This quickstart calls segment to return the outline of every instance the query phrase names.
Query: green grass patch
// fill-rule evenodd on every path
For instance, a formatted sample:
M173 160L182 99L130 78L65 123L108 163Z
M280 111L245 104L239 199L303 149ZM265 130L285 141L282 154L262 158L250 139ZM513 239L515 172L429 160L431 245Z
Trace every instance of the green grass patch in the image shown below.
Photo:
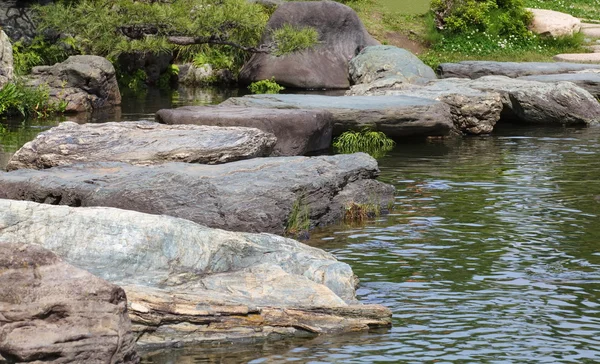
M307 203L306 203L304 194L300 194L300 195L294 202L289 216L288 217L285 228L285 235L289 236L296 237L306 236L310 227L310 209Z
M335 153L348 154L362 152L370 154L373 158L380 158L384 156L395 147L395 142L389 138L382 132L372 130L369 128L364 128L359 131L348 131L343 133L334 140L333 145Z
M248 87L251 93L256 94L276 94L285 89L284 87L275 82L274 77L269 80L262 80L255 82L251 83Z
M13 116L20 116L26 118L44 118L57 113L64 113L67 105L67 101L55 102L51 102L49 96L48 89L41 86L33 88L25 86L22 82L8 83L0 89L0 117Z
M596 22L600 22L600 0L524 0L525 6L532 8L553 10L569 14L573 16L587 20L595 20Z

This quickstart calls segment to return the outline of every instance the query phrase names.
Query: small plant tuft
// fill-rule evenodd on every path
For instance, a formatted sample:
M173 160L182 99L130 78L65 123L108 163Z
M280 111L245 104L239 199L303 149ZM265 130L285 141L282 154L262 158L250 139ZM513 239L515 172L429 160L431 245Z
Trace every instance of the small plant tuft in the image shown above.
M392 150L395 146L395 142L382 132L372 130L366 127L358 131L348 131L343 133L334 140L333 145L335 152L343 154L349 154L359 152L364 152L369 154L375 158L383 157L386 153Z
M381 208L380 204L376 203L361 203L351 202L345 206L344 221L346 224L361 223L368 219L379 217L381 214Z
M285 89L284 87L276 83L274 77L269 80L263 80L254 82L247 87L253 94L276 94Z
M303 237L307 237L310 226L310 211L309 207L306 203L304 194L302 194L293 202L292 209L287 221L285 231L285 235L294 237L298 238Z

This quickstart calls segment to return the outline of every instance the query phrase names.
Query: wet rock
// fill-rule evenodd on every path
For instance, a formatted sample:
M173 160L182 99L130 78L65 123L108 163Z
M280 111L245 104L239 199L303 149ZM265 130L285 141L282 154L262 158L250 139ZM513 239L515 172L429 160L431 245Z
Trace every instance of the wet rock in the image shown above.
M337 261L333 256L321 250L276 235L239 233L207 228L186 220L165 216L158 216L110 208L74 208L0 199L0 235L7 239L22 239L50 249L70 263L117 284L123 285L129 300L129 312L139 346L175 346L211 341L229 341L239 339L279 338L287 336L363 330L390 324L391 312L380 305L360 305L355 298L356 278L348 265Z
M464 84L441 81L430 81L424 85L413 85L402 82L388 82L389 78L370 83L353 86L346 95L388 96L397 95L424 98L440 101L446 104L450 107L453 122L456 130L469 134L483 134L490 133L499 119L503 107L501 95L495 92L485 92L471 88Z
M14 76L13 59L12 45L9 38L3 30L0 30L0 89L6 84L13 80Z
M331 89L346 88L350 86L348 78L348 62L366 46L380 44L369 35L356 13L348 6L332 1L318 1L314 2L288 2L278 6L267 24L261 43L272 44L272 30L280 28L286 23L296 27L305 27L309 26L315 28L319 34L319 42L312 48L277 57L273 54L255 53L240 71L239 80L245 84L274 77L276 82L285 86L298 88L319 89L324 88Z
M361 196L345 195L343 199L339 198L340 194L355 184L361 184L376 177L379 171L375 160L366 154L358 154L315 157L285 157L252 159L217 165L171 163L149 166L136 166L118 162L80 164L41 170L30 170L24 169L0 174L0 198L7 198L74 206L105 206L185 218L210 227L238 231L284 233L288 220L293 214L294 206L308 209L308 220L312 226L331 224L342 219L346 204L379 202L384 209L393 198L394 187L374 180L369 186L370 200L361 200Z
M333 116L333 136L338 135L352 129L359 129L366 126L385 133L390 137L395 138L411 136L441 136L450 134L454 129L450 109L446 104L437 101L428 99L404 96L379 96L375 97L359 96L334 96L285 94L283 95L253 95L228 99L220 105L225 106L238 106L258 108L283 109L312 109L329 111Z
M541 9L534 9L528 8L527 10L533 14L533 18L529 29L533 32L544 36L557 37L572 36L577 33L578 33L581 27L581 21L569 14L562 13L557 11Z
M518 79L542 82L571 82L584 89L597 98L600 98L600 69L599 72L583 72L560 74L528 76L519 77Z
M179 83L188 86L201 86L211 84L218 84L225 85L234 83L236 81L234 75L228 69L214 69L212 65L206 64L198 67L193 64L183 64L178 66L179 69L178 78Z
M36 245L27 245L20 242L34 243L37 239L26 234L5 232L7 222L20 221L19 209L13 209L14 202L3 201L0 228L0 362L7 363L32 362L41 363L139 363L135 348L135 341L131 331L131 323L127 313L127 300L123 289L65 262L48 250ZM83 241L78 237L73 235L71 242L75 245Z
M386 45L370 46L365 48L355 57L349 62L349 73L352 84L368 84L380 79L392 79L396 82L400 82L422 84L437 78L434 71L413 54L405 49Z
M276 140L274 135L251 128L225 128L209 126L177 125L168 126L152 122L125 122L81 125L71 122L64 122L58 126L41 133L32 141L27 143L13 155L7 166L8 171L26 168L41 169L78 163L101 161L114 161L145 165L158 164L168 162L177 162L215 164L270 155Z
M328 111L285 109L269 109L220 106L216 107L206 106L187 106L174 109L162 109L155 114L158 122L168 124L184 124L251 127L276 135L277 141L273 150L273 155L280 156L291 156L317 152L328 149L331 145L332 135L332 116Z
M66 61L50 66L42 66L34 67L32 71L32 78L29 82L28 86L48 86L51 98L57 102L63 101L67 103L65 112L81 112L119 105L122 101L118 86L114 66L106 59L98 56L80 55L69 57Z
M591 69L600 69L600 65L559 62L507 62L485 61L464 61L457 63L442 63L438 68L438 73L441 78L469 78L474 79L485 76L494 75L505 76L513 78L524 76L568 73Z

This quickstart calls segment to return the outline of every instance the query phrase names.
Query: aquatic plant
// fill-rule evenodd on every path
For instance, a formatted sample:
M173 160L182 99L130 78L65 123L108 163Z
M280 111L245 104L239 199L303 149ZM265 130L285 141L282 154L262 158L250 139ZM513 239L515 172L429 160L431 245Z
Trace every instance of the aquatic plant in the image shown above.
M276 94L285 89L284 87L276 83L274 77L269 80L262 80L255 82L251 83L247 88L254 94Z
M285 231L285 235L294 237L299 238L297 237L307 236L310 225L310 209L308 205L305 201L305 194L300 194L298 198L294 202L289 216L286 223Z
M361 203L351 202L345 206L344 218L344 222L349 224L356 223L361 223L367 219L372 218L379 217L381 214L381 205L378 203Z
M334 140L333 146L336 153L349 154L359 152L364 152L369 154L375 158L383 157L385 154L393 149L395 145L394 141L385 135L385 133L373 130L368 127L366 127L358 131L351 130L343 133Z

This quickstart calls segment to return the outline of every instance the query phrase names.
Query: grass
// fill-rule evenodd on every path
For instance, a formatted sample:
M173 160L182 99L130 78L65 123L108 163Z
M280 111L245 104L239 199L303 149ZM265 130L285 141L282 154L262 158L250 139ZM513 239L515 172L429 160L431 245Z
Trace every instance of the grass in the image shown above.
M305 201L305 197L303 193L293 202L292 209L288 217L285 229L285 235L294 237L298 238L299 237L306 236L310 227L310 211L309 207Z
M381 214L381 208L380 204L376 203L361 203L351 202L345 206L344 221L345 223L350 224L361 223L368 219L379 217Z
M591 20L595 22L600 22L600 0L525 0L525 5L530 8L547 9L563 12L586 20Z
M248 87L251 93L256 94L276 94L285 89L284 87L275 82L274 77L269 80L262 80L251 83Z
M33 88L24 85L21 81L4 85L0 91L0 117L13 116L21 116L25 118L44 118L57 113L64 113L67 105L67 101L62 101L55 103L50 101L48 89L41 86Z
M375 131L368 128L364 128L359 131L348 131L343 133L334 140L333 146L336 153L349 154L359 152L364 152L369 154L375 158L379 158L385 156L385 154L393 149L395 145L394 141L386 136L383 132Z

